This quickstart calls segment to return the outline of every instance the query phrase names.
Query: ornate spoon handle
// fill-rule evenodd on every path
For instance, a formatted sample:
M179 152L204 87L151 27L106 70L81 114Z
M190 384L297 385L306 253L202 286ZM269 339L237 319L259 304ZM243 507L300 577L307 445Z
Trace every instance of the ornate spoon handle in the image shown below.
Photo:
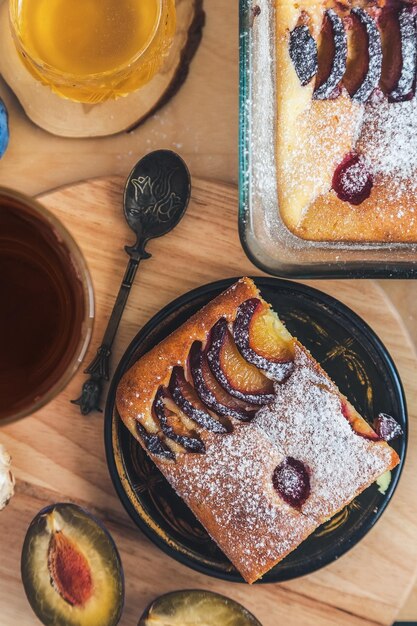
M83 386L81 395L78 399L71 402L79 406L82 415L86 415L95 410L102 412L99 406L102 390L103 382L109 380L109 365L113 342L116 335L127 300L139 266L141 258L148 258L152 256L144 251L141 255L134 255L130 259L114 306L101 344L94 359L84 371L91 376L86 380ZM126 248L127 253L132 249Z

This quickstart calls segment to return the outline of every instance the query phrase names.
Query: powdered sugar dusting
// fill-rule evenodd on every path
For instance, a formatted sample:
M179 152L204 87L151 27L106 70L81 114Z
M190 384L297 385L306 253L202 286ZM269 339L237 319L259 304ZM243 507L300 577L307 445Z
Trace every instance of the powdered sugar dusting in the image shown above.
M237 424L233 436L211 436L206 455L186 455L181 463L168 469L167 476L172 485L195 512L201 514L209 532L215 526L215 532L210 532L221 548L245 575L251 576L255 570L263 570L294 548L317 526L316 521L303 515L284 502L275 491L272 484L272 476L275 469L285 458L253 424L241 425Z
M359 159L356 163L343 172L341 176L341 185L347 192L351 194L355 194L361 191L366 185L368 181L369 174L367 169L364 165L363 159Z
M376 92L365 108L362 130L358 144L358 149L366 156L373 174L396 177L401 181L408 179L415 180L417 167L417 97L409 101L397 103L389 103L386 97L380 92Z
M293 373L285 383L276 385L276 399L272 406L261 409L254 421L278 448L285 450L286 454L304 463L310 470L311 493L302 508L303 513L321 522L327 519L348 502L367 485L373 482L389 465L391 457L390 449L383 444L372 442L355 434L341 410L341 402L335 386L319 371L314 368L308 356L298 348L296 359L296 367Z

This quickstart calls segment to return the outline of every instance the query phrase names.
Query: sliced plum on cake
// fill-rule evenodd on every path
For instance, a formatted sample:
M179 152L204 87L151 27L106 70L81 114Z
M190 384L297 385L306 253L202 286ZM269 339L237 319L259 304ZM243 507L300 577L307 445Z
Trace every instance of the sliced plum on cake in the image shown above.
M278 382L282 382L290 375L294 367L294 340L277 316L264 302L257 298L253 298L246 301L239 306L233 328L233 335L236 345L242 356L246 361L259 369L272 379Z
M208 363L206 354L202 347L201 342L195 341L191 348L189 356L189 366L195 389L199 397L206 407L223 417L231 417L244 422L252 420L256 412L257 408L249 405L231 396L218 382L212 372Z
M169 389L172 399L181 411L199 426L208 431L219 434L224 434L232 430L231 424L224 419L223 422L209 413L207 409L198 396L194 388L186 380L183 369L177 366L173 368L169 385Z
M349 423L353 431L360 436L373 441L378 441L380 438L374 430L361 416L347 399L343 398L341 400L341 410L343 415Z
M300 23L291 31L289 41L289 54L296 73L302 86L307 85L312 79L318 71L318 56L317 45L309 29L307 23ZM301 17L300 22L307 21Z
M260 371L258 367L249 363L242 355L236 345L228 328L228 324L225 318L221 318L211 330L207 352L207 358L210 368L218 383L233 397L251 404L262 406L273 400L273 383Z
M361 7L351 9L350 17L346 20L348 24L348 48L349 52L343 84L353 100L361 104L366 102L380 81L382 68L382 50L381 37L375 19Z
M170 397L169 392L160 386L156 394L153 405L153 412L160 425L162 432L168 439L181 446L187 451L195 453L205 453L205 448L204 444L198 436L196 432L189 429L183 421L176 410L176 405Z
M151 433L147 431L145 427L136 420L136 427L137 435L140 437L149 453L158 457L162 459L171 461L175 459L175 454L162 440L160 433L156 432Z
M377 417L373 420L373 428L363 419L352 405L346 399L342 399L342 411L343 415L349 422L353 430L359 435L372 441L383 441L388 442L393 440L398 437L402 436L403 430L397 421L391 416L385 413L379 413Z
M399 5L388 5L382 10L378 20L378 24L381 35L382 51L382 66L380 82L379 84L382 92L387 95L396 89L400 79L402 68L402 51L401 34L399 17L401 9Z
M382 12L379 22L382 35L382 45L383 55L382 72L380 84L382 90L392 102L400 102L409 100L414 96L415 88L417 61L417 34L415 9L411 6L405 6L400 9L388 7Z
M342 18L332 9L325 11L325 16L318 47L318 69L313 97L318 100L333 98L340 94L338 90L346 69L347 51L347 38Z

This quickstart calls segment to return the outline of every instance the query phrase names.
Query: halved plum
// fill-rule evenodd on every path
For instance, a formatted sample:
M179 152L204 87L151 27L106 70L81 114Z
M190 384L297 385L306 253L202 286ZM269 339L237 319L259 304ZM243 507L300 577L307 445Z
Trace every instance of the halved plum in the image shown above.
M154 399L153 408L154 413L161 427L162 431L165 436L181 446L188 451L195 453L205 453L205 448L204 444L197 435L197 433L191 433L181 420L181 418L166 406L165 401L168 397L168 392L161 386L158 390Z
M206 430L219 434L231 432L232 428L231 424L222 422L211 415L199 398L193 387L186 381L182 367L175 366L173 369L169 385L169 390L173 400L180 410L198 425Z
M85 510L73 504L55 504L39 512L30 525L23 546L21 562L21 571L24 588L32 608L42 623L48 626L114 626L119 622L124 602L124 583L121 561L113 540L105 528Z
M199 626L261 626L260 622L241 605L225 596L204 590L182 590L163 595L155 600L140 619L138 626L183 626L188 625Z
M314 99L328 99L339 95L337 90L346 70L347 48L347 39L343 21L339 15L332 9L328 9L325 13L324 21L318 48L318 71L316 77L315 89L313 95Z
M245 360L263 372L272 379L278 382L283 382L292 372L294 368L294 344L291 336L275 314L257 298L253 298L246 301L239 306L233 328L233 335L234 341L240 353Z
M365 103L379 83L382 69L382 50L381 37L375 19L362 8L356 7L351 10L351 25L349 29L349 56L343 82L352 99L359 103Z
M295 70L302 86L307 85L318 71L318 58L317 45L306 24L297 25L290 34L289 45L289 54Z
M255 405L263 406L274 399L273 383L254 365L250 364L241 354L235 344L228 328L228 324L226 318L221 318L211 330L207 352L207 359L211 370L219 384L232 396Z
M398 16L400 30L401 52L401 73L395 88L388 94L390 101L399 102L411 99L414 93L416 77L417 59L417 38L416 17L413 7L403 7Z
M194 342L191 348L189 356L189 366L195 389L202 402L211 410L220 416L227 417L232 417L241 421L251 421L255 415L257 409L248 407L246 404L232 397L217 381L212 373L208 363L206 355L202 348L201 342Z

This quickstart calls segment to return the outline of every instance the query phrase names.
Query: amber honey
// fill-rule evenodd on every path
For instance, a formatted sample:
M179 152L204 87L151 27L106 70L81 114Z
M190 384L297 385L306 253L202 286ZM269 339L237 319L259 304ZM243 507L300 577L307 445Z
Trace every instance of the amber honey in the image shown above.
M160 67L171 43L175 29L175 0L10 0L10 10L12 30L17 47L26 66L32 74L60 94L75 100L90 102L97 102L128 93L137 89L150 80Z

